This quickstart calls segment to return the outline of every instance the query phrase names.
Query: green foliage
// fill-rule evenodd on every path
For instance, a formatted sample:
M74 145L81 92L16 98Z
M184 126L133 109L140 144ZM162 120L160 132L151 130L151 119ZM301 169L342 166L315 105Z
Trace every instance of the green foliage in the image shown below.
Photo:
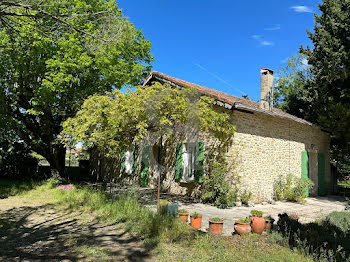
M310 105L308 112L317 116L317 123L332 130L332 156L335 160L340 171L350 170L350 105L349 101L350 97L350 64L349 60L350 52L349 37L350 25L349 21L350 9L350 0L324 0L319 6L320 14L315 14L315 24L312 32L307 32L314 48L306 47L301 47L300 52L305 55L314 77L311 80L305 93L305 101L309 101Z
M11 180L4 179L0 179L0 199L9 197L10 196L14 196L22 194L31 190L42 184L42 182L35 181L29 180L15 180L11 179Z
M166 206L170 204L171 204L171 202L167 200L161 199L159 201L159 208L158 212L161 214L165 215L166 213Z
M289 59L287 61L287 65L282 67L277 73L277 79L276 84L274 90L274 106L281 109L286 112L299 117L305 118L309 105L308 101L305 100L305 90L308 86L309 82L308 82L312 77L311 69L307 64L306 55L300 55L298 56L294 55ZM308 119L314 122L317 119L310 119L310 116Z
M214 100L205 96L201 96L193 89L180 89L156 83L152 86L140 87L134 91L128 90L125 94L119 91L115 91L111 94L106 96L96 95L92 96L84 102L81 110L77 113L76 117L68 119L63 125L62 139L68 144L73 144L77 141L82 141L87 147L96 146L108 155L119 156L124 151L135 143L140 143L147 138L151 138L154 143L158 142L160 137L163 137L163 141L178 138L184 138L188 133L190 128L194 128L196 132L201 131L208 133L213 139L217 139L223 143L230 141L234 133L234 127L229 120L230 116L225 113L216 112L214 109Z
M263 212L258 210L251 210L250 213L251 215L261 217L263 216Z
M247 205L250 199L251 199L252 193L247 190L245 190L239 193L241 194L239 195L240 199L243 204Z
M180 209L179 211L178 209L178 214L187 214L190 212L188 210L184 209Z
M73 30L46 15L41 15L34 17L28 16L13 16L9 28L0 23L0 85L2 86L0 94L0 111L9 118L8 125L15 131L16 135L36 152L46 158L54 169L63 170L65 149L56 139L62 129L61 124L64 120L75 115L85 99L96 93L103 94L114 89L119 89L126 85L138 85L150 70L150 62L154 59L150 54L151 43L144 38L141 31L137 30L121 13L114 1L106 0L47 0L42 10L54 13L78 30ZM35 15L37 12L24 7L22 11L29 15ZM45 33L42 28L49 28ZM13 9L19 12L22 10Z
M172 261L195 261L208 262L217 261L219 262L224 261L251 262L255 261L264 262L278 262L282 261L287 262L297 262L314 261L309 257L304 256L301 252L293 251L286 247L282 247L276 244L272 244L264 237L258 236L255 234L251 234L244 236L212 236L207 234L199 235L195 238L182 242L171 244L158 248L158 253L157 257L159 261Z
M226 164L218 163L214 163L213 166L212 172L206 176L204 178L203 186L201 192L202 192L201 199L204 203L212 203L216 206L220 208L226 208L233 205L237 198L237 190L232 190L226 178L227 168Z
M216 222L222 222L223 220L223 219L216 217L212 218L210 218L211 221Z
M191 217L196 218L200 217L203 215L197 212L195 212L191 214Z
M236 222L239 223L246 223L244 224L250 223L250 218L249 217L245 217L247 218L237 220Z
M344 234L345 235L350 233L350 212L346 211L339 212L335 211L331 213L324 219L323 223L328 223L335 226L343 232Z
M304 202L307 195L305 194L306 190L312 188L314 184L313 183L310 179L300 178L300 179L295 176L291 175L293 174L288 174L288 175L284 177L285 176L280 175L276 181L274 183L274 190L275 196L277 200L286 200L295 202L299 202L303 203Z
M332 261L337 262L350 261L350 248L348 243L350 242L349 234L346 235L343 230L346 230L347 226L344 227L345 218L349 222L347 215L339 214L332 215L330 218L327 218L319 223L310 223L302 224L285 214L280 214L277 224L278 232L286 239L285 242L291 249L296 250L296 249L302 251L305 255L309 255L313 257L315 261Z
M135 196L133 195L120 195L113 197L101 191L93 191L92 189L84 187L85 188L78 188L72 191L56 190L55 193L55 199L61 204L71 209L83 209L95 212L99 217L102 220L114 223L123 223L134 232L143 237L147 246L151 247L159 243L159 241L170 242L177 241L190 234L187 225L176 219L160 213L154 213L149 209L139 205Z
M348 181L343 181L338 183L338 186L347 187L345 188L350 188L350 180L346 180Z
M33 178L37 175L38 161L36 158L31 155L31 151L25 143L21 142L15 142L6 140L0 141L0 175L2 178L19 179L28 179Z
M271 243L275 244L286 245L286 240L283 236L283 235L275 231L273 231L268 235L268 239Z

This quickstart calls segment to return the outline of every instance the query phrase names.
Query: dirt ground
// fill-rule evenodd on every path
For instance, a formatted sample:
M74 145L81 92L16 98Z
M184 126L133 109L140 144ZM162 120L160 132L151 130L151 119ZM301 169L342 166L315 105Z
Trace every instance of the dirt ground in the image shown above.
M10 198L0 199L0 261L155 261L148 250L146 250L141 241L122 229L118 230L116 225L110 225L98 222L89 212L72 212L58 209L49 204L39 204L28 203L28 199L21 197L8 197Z

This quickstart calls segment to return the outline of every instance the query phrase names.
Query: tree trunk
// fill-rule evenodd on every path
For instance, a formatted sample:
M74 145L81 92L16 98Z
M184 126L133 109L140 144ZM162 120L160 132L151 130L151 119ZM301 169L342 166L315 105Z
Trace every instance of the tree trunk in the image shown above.
M50 152L48 152L47 160L50 164L51 170L53 170L57 171L60 176L63 177L65 173L65 162L66 148L61 144L52 144L50 150L51 148Z

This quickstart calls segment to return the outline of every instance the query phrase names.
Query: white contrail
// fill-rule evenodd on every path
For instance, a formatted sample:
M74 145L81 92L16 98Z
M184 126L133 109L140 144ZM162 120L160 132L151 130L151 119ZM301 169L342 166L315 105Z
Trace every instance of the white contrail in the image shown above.
M194 62L193 64L210 75L218 80L223 83L239 92L243 95L247 94L246 93L239 89L235 87L234 87L229 83L228 82L217 75L211 72L201 65L197 63Z

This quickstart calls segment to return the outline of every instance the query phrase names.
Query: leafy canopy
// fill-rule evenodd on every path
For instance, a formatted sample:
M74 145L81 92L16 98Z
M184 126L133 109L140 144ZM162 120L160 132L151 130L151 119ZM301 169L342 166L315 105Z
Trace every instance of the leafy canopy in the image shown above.
M313 76L311 83L307 89L305 100L311 103L313 111L318 113L318 123L332 130L332 153L341 168L347 168L350 172L350 70L350 19L350 0L324 0L319 7L322 15L315 15L315 21L314 32L308 32L309 37L313 43L314 49L301 47L300 52L305 55L311 68L311 72Z
M150 64L153 58L150 53L151 43L146 40L141 31L136 29L121 13L114 1L110 0L47 0L44 5L38 6L39 1L34 1L29 4L42 11L16 6L7 7L6 11L19 14L30 14L25 16L10 16L11 24L0 23L0 84L2 88L0 92L0 108L4 115L9 116L9 124L19 137L36 152L44 156L50 163L53 168L64 165L64 157L65 149L57 140L57 135L62 131L61 123L69 117L74 116L86 98L96 93L100 94L120 88L126 85L138 85L150 70ZM53 14L66 22L65 26L60 22L47 15L42 15L43 11ZM22 1L13 1L18 5Z
M313 122L316 122L316 118L310 116L309 102L305 100L305 92L308 87L309 82L312 78L311 68L307 63L307 61L304 55L294 55L287 60L287 65L282 67L277 73L277 79L276 84L274 90L274 106L283 110L284 111L296 116L303 118L307 118Z
M82 142L89 147L95 146L101 151L109 155L117 156L136 143L156 144L161 137L165 139L184 140L190 135L198 135L199 131L207 133L213 139L227 144L234 134L235 128L230 119L230 115L216 110L213 99L205 96L200 96L196 90L184 88L180 89L156 83L151 86L139 87L134 91L129 90L125 93L116 90L107 95L93 95L87 99L75 117L69 119L63 123L62 139L67 145Z

